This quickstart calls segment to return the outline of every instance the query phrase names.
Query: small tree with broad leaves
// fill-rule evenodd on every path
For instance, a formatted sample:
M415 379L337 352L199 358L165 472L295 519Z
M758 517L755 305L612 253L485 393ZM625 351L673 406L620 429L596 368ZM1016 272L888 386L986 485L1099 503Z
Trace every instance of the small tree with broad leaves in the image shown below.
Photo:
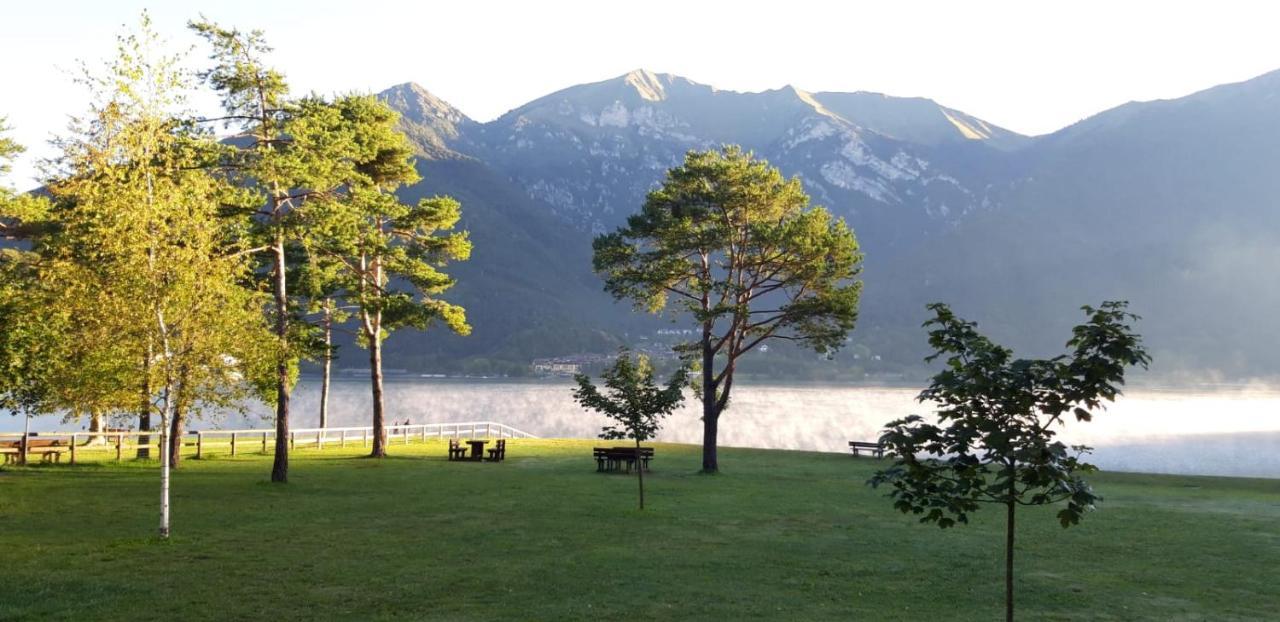
M920 401L938 404L936 425L915 414L889 423L880 439L895 459L890 467L875 474L869 482L872 486L891 485L894 507L905 513L922 514L921 522L933 522L943 529L964 522L984 503L1003 505L1006 511L1006 620L1013 620L1013 570L1016 507L1066 503L1056 516L1064 528L1074 525L1101 499L1081 476L1096 469L1080 458L1091 449L1079 445L1070 447L1054 438L1068 415L1084 423L1119 394L1126 369L1135 365L1146 368L1151 360L1130 323L1139 318L1127 312L1126 302L1110 301L1097 308L1084 306L1089 321L1076 327L1067 346L1071 353L1048 359L1014 359L1012 351L979 334L974 323L961 320L943 303L928 306L936 316L927 322L930 344L936 351L927 361L945 357L946 367L919 396Z
M603 439L634 439L635 445L639 491L639 508L644 509L643 463L640 458L641 443L654 437L661 427L661 419L674 411L684 401L683 389L688 381L688 370L683 366L675 372L664 386L658 386L655 381L653 368L647 356L642 354L633 356L625 347L612 365L602 373L606 390L602 393L591 381L590 375L580 374L574 376L578 386L574 391L574 398L584 408L600 412L612 420L612 424L604 426L599 437Z

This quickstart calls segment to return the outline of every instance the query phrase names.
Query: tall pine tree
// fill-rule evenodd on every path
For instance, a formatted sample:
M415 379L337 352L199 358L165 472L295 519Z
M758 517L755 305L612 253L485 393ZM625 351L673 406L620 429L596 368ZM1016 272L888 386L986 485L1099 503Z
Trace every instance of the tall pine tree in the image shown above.
M384 104L369 96L346 96L331 104L333 125L323 131L351 137L357 163L339 193L310 201L302 210L304 227L310 232L308 250L336 267L342 294L357 313L361 344L369 350L374 432L373 458L386 456L386 441L382 367L382 343L389 333L404 326L425 329L439 321L461 336L470 333L463 309L437 297L455 283L441 268L449 262L468 259L471 248L466 232L450 232L460 218L460 205L449 197L433 197L412 205L403 203L393 194L398 187L418 181L407 140L395 127L399 116ZM409 285L410 289L397 288L397 282Z

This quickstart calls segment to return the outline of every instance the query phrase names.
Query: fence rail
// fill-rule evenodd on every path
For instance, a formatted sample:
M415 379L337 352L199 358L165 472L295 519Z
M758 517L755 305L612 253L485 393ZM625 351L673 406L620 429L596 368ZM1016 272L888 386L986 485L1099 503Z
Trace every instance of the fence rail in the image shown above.
M17 439L20 443L17 452L28 454L21 457L25 463L31 449L31 440L67 440L67 445L59 447L69 452L72 465L76 462L78 452L114 449L116 461L122 460L126 448L159 447L163 437L159 431L129 431L97 432L41 432L28 434L0 432L0 441ZM417 439L424 443L430 438L539 438L534 435L499 422L479 421L475 422L385 425L388 444L400 443L408 444ZM196 430L184 434L183 446L194 446L196 459L210 454L212 449L228 449L231 456L257 445L260 453L268 453L277 437L275 428L264 429ZM358 442L366 447L373 435L373 426L355 427L304 428L289 430L289 444L291 449L299 446L323 449L327 443L346 447L349 442ZM36 451L49 449L44 445Z

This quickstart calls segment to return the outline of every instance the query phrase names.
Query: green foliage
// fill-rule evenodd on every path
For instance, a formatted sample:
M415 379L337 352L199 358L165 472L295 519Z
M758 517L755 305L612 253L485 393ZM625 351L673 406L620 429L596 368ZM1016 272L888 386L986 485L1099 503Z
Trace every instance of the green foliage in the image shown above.
M633 355L624 347L615 362L601 373L607 390L603 392L592 383L589 376L580 373L574 377L578 387L574 390L574 398L583 408L596 411L613 420L612 424L605 426L599 435L600 439L634 439L638 443L654 438L661 427L661 418L671 414L684 401L683 389L687 381L688 370L682 367L675 372L663 387L655 383L653 366L645 355Z
M994 343L976 330L976 324L959 318L943 303L928 306L936 316L925 324L934 353L928 360L945 359L945 367L919 396L919 401L937 404L936 425L916 414L888 423L880 440L894 458L892 466L877 473L868 482L874 486L889 485L896 510L921 515L921 522L932 522L943 528L969 522L970 514L986 502L1007 507L1007 609L1011 620L1015 506L1039 506L1067 502L1056 514L1063 528L1076 524L1101 499L1082 476L1096 469L1080 459L1090 448L1066 445L1054 437L1068 415L1081 422L1092 420L1092 413L1117 397L1127 367L1149 365L1150 358L1130 324L1138 317L1127 312L1125 302L1110 301L1097 308L1084 306L1088 321L1075 327L1067 346L1071 353L1048 359L1014 359L1012 351Z
M162 414L238 405L274 354L265 336L258 293L240 286L248 275L246 257L234 236L237 228L220 217L220 205L240 200L242 193L209 174L205 167L218 149L212 135L176 118L188 85L177 56L163 56L145 13L139 31L120 37L117 56L99 73L87 72L82 80L96 97L88 115L74 124L74 132L58 142L62 152L47 190L52 199L36 208L7 212L1 219L19 225L30 245L28 253L8 252L2 265L12 295L6 296L5 330L0 346L8 372L22 370L24 403L33 410L108 413L151 409L150 401L159 400Z
M594 267L606 280L606 290L618 299L630 299L649 311L663 310L674 295L676 308L688 312L698 323L727 319L743 334L732 337L749 344L789 329L794 337L821 351L837 348L855 323L860 282L855 281L861 259L854 236L842 220L835 219L824 209L811 207L798 179L784 179L778 170L733 146L719 151L689 152L683 165L670 171L662 187L649 194L641 213L628 218L628 226L594 240ZM776 307L752 310L752 303L775 292Z
M226 116L217 119L240 128L238 139L222 152L218 164L224 178L247 194L250 199L226 205L226 211L243 216L246 237L262 261L256 274L273 294L267 309L273 319L277 356L274 367L277 440L277 452L271 480L287 482L288 460L289 400L299 357L319 351L327 357L327 348L317 348L312 328L300 319L315 303L314 295L328 296L324 275L332 271L317 262L318 273L302 289L302 297L290 290L290 252L308 245L311 233L299 212L301 205L326 198L359 176L356 166L378 160L351 124L345 123L341 110L317 97L290 100L284 75L268 66L265 59L271 50L260 31L245 32L226 28L204 19L189 23L189 28L209 42L212 67L199 75L221 96Z
M346 96L331 105L335 127L323 133L345 132L352 140L352 163L341 189L310 201L299 212L299 220L312 234L306 241L307 250L332 268L331 282L359 311L367 323L377 317L377 326L369 326L366 338L384 339L383 332L406 326L424 329L439 320L459 334L469 333L463 309L434 297L455 284L440 268L450 262L467 259L471 248L465 232L439 234L454 228L461 214L459 203L447 197L430 197L412 205L401 203L392 192L403 184L417 182L406 139L395 129L397 114L370 96ZM412 285L418 294L394 288L392 277Z
M262 61L273 49L266 43L263 31L255 30L247 32L222 27L205 18L189 22L189 28L210 43L212 50L210 57L213 66L199 75L221 96L223 106L228 115L226 122L242 121L249 129L266 129L254 125L279 123L283 116L289 87L282 73L264 65Z
M1129 322L1138 318L1126 312L1124 302L1106 302L1098 308L1083 307L1090 321L1076 327L1067 346L1072 353L1049 359L1013 359L1012 352L977 333L976 324L958 318L945 304L929 305L936 316L928 322L930 344L936 350L929 360L945 357L946 367L919 396L920 401L938 404L936 425L915 414L889 423L881 439L896 456L894 466L878 474L871 483L892 485L896 509L923 515L921 521L934 522L943 528L968 521L968 514L985 502L1039 505L1068 501L1058 516L1063 527L1076 524L1098 499L1080 475L1094 469L1079 459L1088 447L1069 447L1054 438L1068 414L1081 422L1092 420L1092 412L1117 397L1127 366L1147 366L1150 360Z
M290 135L298 144L327 145L318 151L341 155L332 171L342 183L330 191L312 196L292 214L295 225L306 233L299 238L322 285L316 286L331 298L342 298L357 312L360 329L358 343L370 349L373 399L374 456L384 456L383 409L381 380L382 342L391 331L404 327L425 329L440 321L461 336L470 333L463 308L438 297L455 283L441 268L450 262L469 258L471 247L466 232L448 232L457 224L462 211L457 201L447 197L427 197L414 205L403 203L393 191L420 180L412 163L410 144L396 128L398 114L373 97L350 95L329 103L313 97L303 101ZM398 283L406 283L413 289L399 289Z
M700 396L704 403L704 420L714 422L728 403L737 359L769 338L799 342L821 353L838 349L856 322L861 285L857 278L862 260L855 236L842 220L835 219L823 208L810 206L799 179L785 179L777 169L732 145L718 151L689 152L682 166L669 170L663 185L649 194L641 212L628 218L626 227L594 239L593 267L605 280L606 292L655 313L671 307L689 315L702 327L700 342L685 349L703 375ZM707 453L706 471L716 471L713 434L708 432L704 441Z
M302 203L333 191L349 177L354 165L352 136L341 125L336 111L319 98L290 99L285 76L265 62L270 50L261 31L242 31L203 20L190 22L189 28L209 43L211 67L199 75L222 99L225 116L204 121L220 121L237 129L239 136L219 152L215 167L224 180L240 189L242 196L222 205L227 214L240 216L242 241L263 261L255 272L263 288L274 292L269 311L276 319L275 333L284 359L278 363L282 370L295 367L299 356L312 351L307 327L297 320L332 288L325 282L333 267L311 261L295 296L289 285L296 263L306 263L311 259L298 251L309 234L295 213ZM289 385L282 375L276 382Z
M23 152L26 149L4 134L12 130L7 124L7 118L0 115L0 177L4 177L10 173L12 159ZM0 186L0 201L11 199L11 191L4 186Z
M674 372L664 387L659 387L654 381L654 370L647 356L641 354L633 358L630 352L623 348L614 363L603 371L606 391L602 392L592 383L589 376L580 373L574 377L578 387L574 390L574 398L583 408L598 411L615 422L602 428L600 439L633 439L635 443L634 461L638 485L638 505L642 511L645 507L644 475L645 467L641 453L641 442L654 438L660 428L662 418L672 413L684 400L683 390L687 381L688 369L682 366Z

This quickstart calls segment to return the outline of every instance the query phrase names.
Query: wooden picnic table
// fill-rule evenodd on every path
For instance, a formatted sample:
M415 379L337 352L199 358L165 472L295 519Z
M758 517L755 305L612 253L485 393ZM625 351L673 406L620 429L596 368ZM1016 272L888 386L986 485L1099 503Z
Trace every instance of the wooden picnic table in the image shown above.
M621 470L625 465L625 470L629 473L639 458L640 467L649 470L649 463L654 454L654 449L650 447L641 447L637 450L634 446L623 447L615 446L613 447L593 447L593 457L597 460L597 472L616 471Z
M488 443L488 440L470 439L466 441L470 446L470 460L477 461L482 461L484 454L484 445Z

